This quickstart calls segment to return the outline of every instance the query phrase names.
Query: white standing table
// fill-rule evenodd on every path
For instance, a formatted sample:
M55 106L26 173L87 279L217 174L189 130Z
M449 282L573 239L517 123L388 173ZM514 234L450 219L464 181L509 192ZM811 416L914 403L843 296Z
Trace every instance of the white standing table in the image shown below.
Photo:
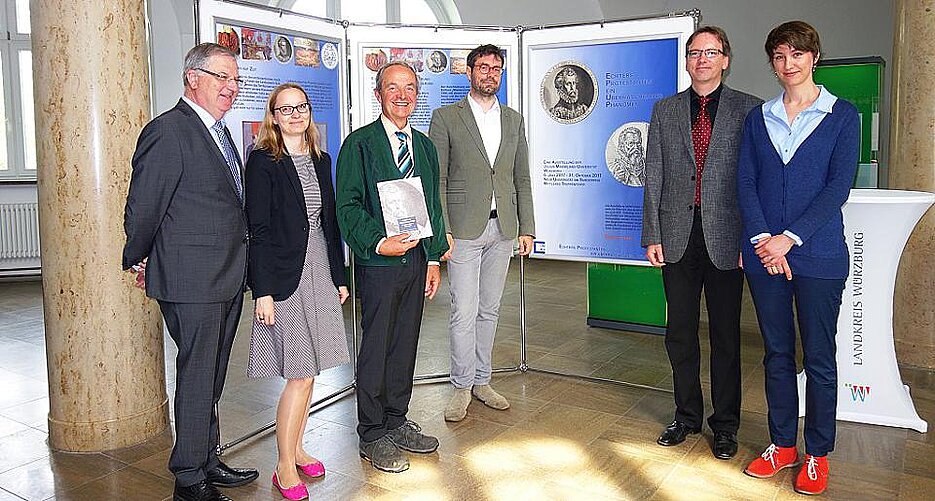
M935 194L910 191L867 189L853 189L843 209L845 235L850 255L850 265L837 326L837 357L838 381L837 419L913 429L925 433L928 423L920 418L912 402L908 386L903 384L898 369L893 334L893 300L896 276L901 254L913 229L924 213L935 201ZM799 374L800 416L805 414L804 391L806 380L804 371ZM934 291L919 291L930 295Z

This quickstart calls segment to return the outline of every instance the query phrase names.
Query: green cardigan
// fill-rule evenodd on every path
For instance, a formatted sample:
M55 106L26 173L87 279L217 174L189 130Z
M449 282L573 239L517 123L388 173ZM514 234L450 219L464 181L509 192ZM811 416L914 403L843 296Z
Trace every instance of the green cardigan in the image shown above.
M393 156L393 152L381 121L378 119L372 123L354 131L345 140L338 155L336 171L336 204L338 222L343 238L354 253L358 264L370 266L395 266L403 264L403 256L383 256L375 253L376 245L386 234L376 183L401 177ZM421 244L428 261L438 261L448 248L439 194L439 171L437 155L434 145L423 133L413 129L412 143L416 173L421 179L434 237L422 239Z

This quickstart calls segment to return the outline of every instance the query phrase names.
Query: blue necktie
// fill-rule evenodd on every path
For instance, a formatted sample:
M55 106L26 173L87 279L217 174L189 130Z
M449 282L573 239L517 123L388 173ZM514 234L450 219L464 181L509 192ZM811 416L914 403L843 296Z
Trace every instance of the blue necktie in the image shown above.
M413 175L413 165L412 156L407 141L408 135L400 130L395 133L400 142L396 160L400 172L403 178L407 178Z
M243 200L243 191L240 170L240 163L237 154L232 145L228 137L224 123L218 120L212 127L220 142L222 153L227 163L234 180L238 197Z

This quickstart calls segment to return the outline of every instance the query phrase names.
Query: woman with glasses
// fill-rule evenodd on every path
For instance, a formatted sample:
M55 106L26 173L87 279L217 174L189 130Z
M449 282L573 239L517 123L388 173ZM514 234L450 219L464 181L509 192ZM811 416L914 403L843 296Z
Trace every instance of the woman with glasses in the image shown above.
M796 371L794 301L807 381L805 393L804 462L795 479L795 491L805 494L819 494L827 488L829 469L826 455L834 449L837 393L836 349L836 326L849 264L841 209L848 196L858 163L859 119L856 107L814 83L812 74L820 56L820 43L817 31L805 22L791 21L772 29L765 42L766 53L783 93L751 111L746 117L738 161L738 202L743 225L742 258L765 347L765 381L771 445L744 470L749 475L763 479L800 463L796 445L799 405Z
M340 238L336 219L330 155L321 150L307 95L299 85L287 83L276 87L270 95L256 145L247 162L245 188L251 240L249 256L248 280L255 299L255 313L247 371L249 377L281 377L287 380L278 403L276 432L278 451L278 463L272 477L273 483L287 500L308 498L307 487L298 475L298 470L311 477L324 475L324 466L304 450L303 439L315 376L323 370L350 362L341 305L348 297Z

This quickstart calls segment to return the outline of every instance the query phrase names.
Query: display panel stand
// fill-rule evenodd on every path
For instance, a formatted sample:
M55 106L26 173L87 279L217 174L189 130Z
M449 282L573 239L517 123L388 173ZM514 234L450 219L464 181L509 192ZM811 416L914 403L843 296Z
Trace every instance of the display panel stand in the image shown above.
M924 213L935 201L935 194L909 191L866 189L853 189L843 209L845 235L850 255L849 275L846 282L837 326L837 419L849 421L913 429L925 434L928 424L918 416L911 399L908 386L902 383L897 362L893 337L893 300L896 276L902 251L913 229ZM805 395L806 377L804 371L798 375L800 416L805 416Z

